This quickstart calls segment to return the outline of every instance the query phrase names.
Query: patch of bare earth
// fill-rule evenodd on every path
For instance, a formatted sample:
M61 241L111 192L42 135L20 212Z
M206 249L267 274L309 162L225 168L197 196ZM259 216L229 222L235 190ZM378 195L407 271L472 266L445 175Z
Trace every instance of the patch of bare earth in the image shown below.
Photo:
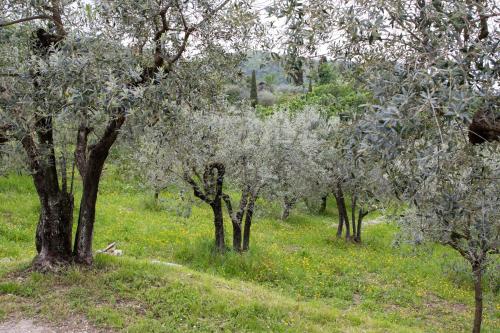
M440 298L432 293L428 293L426 296L425 305L426 308L434 312L437 309L442 309L443 312L448 313L464 313L468 311L468 307L465 304L449 302Z
M0 333L100 333L105 331L96 329L88 323L85 319L79 318L75 318L63 323L57 324L48 323L30 319L12 319L5 321L7 322L0 323Z

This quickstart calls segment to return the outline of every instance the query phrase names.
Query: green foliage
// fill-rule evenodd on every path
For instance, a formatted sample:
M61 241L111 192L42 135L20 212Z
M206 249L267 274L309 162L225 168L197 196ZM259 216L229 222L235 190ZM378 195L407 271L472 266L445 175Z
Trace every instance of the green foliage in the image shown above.
M264 80L267 85L271 87L276 84L277 84L278 80L277 81L278 77L277 73L269 73L264 76Z
M361 91L356 88L349 82L336 82L315 87L310 95L307 96L307 100L309 104L314 104L322 106L326 108L328 114L331 115L337 114L341 112L354 113L361 111L360 105L366 103L369 98L369 94L365 91Z
M337 82L313 87L312 92L306 94L296 95L281 95L277 106L273 107L261 107L257 109L260 115L268 115L280 110L285 109L292 113L302 112L307 106L318 106L327 117L344 113L351 114L361 112L362 110L361 106L370 100L370 93L355 88L350 82L335 81Z
M320 62L318 66L318 83L319 85L323 85L328 84L333 82L335 78L335 73L331 65L327 62Z

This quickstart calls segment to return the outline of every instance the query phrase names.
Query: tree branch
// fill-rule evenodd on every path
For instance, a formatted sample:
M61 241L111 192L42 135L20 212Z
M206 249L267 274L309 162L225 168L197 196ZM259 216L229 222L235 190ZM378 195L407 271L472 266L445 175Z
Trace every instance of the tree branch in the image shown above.
M213 16L230 2L230 0L225 0L225 1L215 8L206 16L199 22L198 22L194 28L194 29L198 29L200 25L201 25L212 18Z
M178 61L184 52L187 46L187 42L188 42L190 35L196 30L192 27L185 30L185 31L182 43L177 52L173 57L168 60L168 64L171 65Z
M20 77L23 76L19 73L0 73L0 77Z
M52 6L51 6L50 10L52 13L52 19L56 27L57 32L60 37L67 35L63 25L61 16L62 12L62 7L60 1L61 0L51 0L51 2Z
M205 202L209 204L211 204L211 200L209 200L207 196L203 193L198 185L191 177L187 172L185 172L183 177L186 182L192 187L194 195L198 198Z
M215 8L206 16L202 20L192 27L188 27L187 23L181 10L179 6L178 7L181 18L184 28L184 37L181 45L178 50L175 56L174 56L168 60L169 65L171 65L177 61L182 55L186 49L188 40L191 34L197 30L202 24L210 20L213 16L230 2L230 0L226 0Z
M247 208L249 193L250 192L248 186L245 186L245 187L242 191L240 202L240 204L238 212L236 214L236 219L241 222L242 219L246 209L248 209Z
M75 159L75 163L79 172L82 177L85 175L85 172L87 160L87 149L88 135L92 129L87 127L83 122L78 129L76 146L74 154Z
M41 168L39 158L40 160L40 153L37 147L33 137L31 133L27 133L21 140L21 143L28 157L30 168L33 174L34 179L37 186L36 187L38 191L40 187L43 182L43 176L41 172Z
M118 115L110 120L100 140L94 145L90 149L91 153L95 153L100 154L109 151L110 148L115 141L120 129L124 122L126 117L124 112L120 108Z
M227 194L223 193L222 195L222 199L223 199L225 203L230 217L233 222L237 222L237 218L234 214L230 197Z
M2 27L6 27L8 26L30 21L42 19L43 20L50 20L54 19L50 16L48 15L37 15L35 16L23 18L17 20L5 22L0 22L0 28Z

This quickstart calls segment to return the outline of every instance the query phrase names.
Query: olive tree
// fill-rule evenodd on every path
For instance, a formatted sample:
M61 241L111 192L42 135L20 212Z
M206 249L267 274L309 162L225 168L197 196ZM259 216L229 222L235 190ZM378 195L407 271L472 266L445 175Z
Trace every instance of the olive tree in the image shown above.
M179 85L175 81L176 65L189 54L197 54L216 45L230 47L241 43L243 36L249 33L248 25L254 17L245 1L230 0L218 1L104 1L93 4L76 1L26 1L7 0L1 4L0 25L1 42L0 61L3 70L0 74L0 112L2 140L18 140L24 149L41 204L39 221L36 235L37 255L34 262L35 269L49 270L72 261L85 264L92 263L92 243L99 182L106 159L128 118L148 119L156 113L168 111L151 107L160 101L173 99ZM75 243L72 250L73 187L67 182L66 167L67 153L59 158L62 145L67 150L74 146L74 164L82 177L83 185Z
M333 28L328 32L337 36L337 42L330 44L333 53L347 55L358 69L360 79L373 94L374 100L362 126L365 147L373 152L373 163L378 162L390 181L394 195L407 203L418 218L407 218L408 226L417 234L450 246L463 256L471 265L474 276L476 307L473 332L480 332L482 313L482 299L481 278L489 254L498 252L498 212L494 207L498 198L498 177L493 176L498 164L498 143L483 144L500 139L496 122L498 115L498 38L498 3L494 1L453 1L395 0L371 1L358 0L334 8L338 14L330 19L322 15L318 23L323 28L327 19ZM471 144L484 143L476 147Z
M270 178L265 189L265 195L271 199L279 199L283 204L281 220L287 219L293 206L299 201L314 195L318 192L317 177L318 168L315 159L319 152L321 144L320 138L317 134L317 129L325 124L325 119L315 107L308 107L303 111L293 115L285 109L279 110L265 119L263 136L265 151L265 158Z
M153 127L149 128L142 140L139 156L143 155L148 156L155 155L159 156L158 162L150 166L158 177L149 179L154 183L165 184L169 182L190 188L194 195L212 208L215 237L215 249L220 252L226 251L223 217L223 188L226 169L223 151L223 142L225 138L224 117L223 110L216 108L213 105L202 110L195 110L181 105L175 112L161 120Z
M241 107L238 111L225 115L225 137L223 141L223 155L226 166L226 174L230 184L240 192L239 201L235 206L234 201L230 195L224 193L223 197L233 226L233 249L238 252L249 251L251 226L257 199L262 190L268 185L270 175L268 171L268 164L265 158L267 148L263 139L264 129L266 125L264 120L258 117L252 108Z
M179 106L175 112L148 129L141 139L140 149L137 153L137 158L148 170L148 181L155 187L160 188L172 184L189 188L197 198L209 205L213 210L215 237L215 249L220 252L225 251L225 235L222 204L225 203L233 226L233 249L238 252L249 250L250 231L255 203L260 191L266 184L266 168L265 161L262 157L262 131L263 121L257 117L253 108L249 106L241 106L237 109L228 105L222 100L219 104L211 104L210 108L206 106L203 110L195 110L185 106ZM236 188L240 193L238 203L226 191L230 188ZM224 185L229 181L229 186Z
M498 252L498 217L493 208L498 192L498 177L493 176L498 154L498 143L484 144L500 140L498 125L498 72L499 9L497 1L489 0L460 1L390 0L321 1L321 6L314 0L300 2L307 24L304 29L314 36L313 42L319 39L325 41L332 55L351 65L358 75L358 80L374 97L360 127L364 134L362 142L372 163L378 163L390 182L394 195L408 204L427 225L434 224L440 228L421 228L416 219L409 219L409 226L420 231L420 235L439 241L454 248L471 264L474 275L476 308L473 332L480 332L482 316L481 274L487 262L488 254ZM424 160L429 166L415 169ZM478 183L489 181L480 191Z

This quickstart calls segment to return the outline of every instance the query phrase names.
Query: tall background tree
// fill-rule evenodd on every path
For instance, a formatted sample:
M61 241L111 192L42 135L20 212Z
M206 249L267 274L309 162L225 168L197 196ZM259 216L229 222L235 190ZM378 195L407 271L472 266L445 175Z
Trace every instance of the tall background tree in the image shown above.
M257 81L256 78L256 72L254 69L252 72L250 83L250 99L252 107L254 107L255 108L258 103Z

